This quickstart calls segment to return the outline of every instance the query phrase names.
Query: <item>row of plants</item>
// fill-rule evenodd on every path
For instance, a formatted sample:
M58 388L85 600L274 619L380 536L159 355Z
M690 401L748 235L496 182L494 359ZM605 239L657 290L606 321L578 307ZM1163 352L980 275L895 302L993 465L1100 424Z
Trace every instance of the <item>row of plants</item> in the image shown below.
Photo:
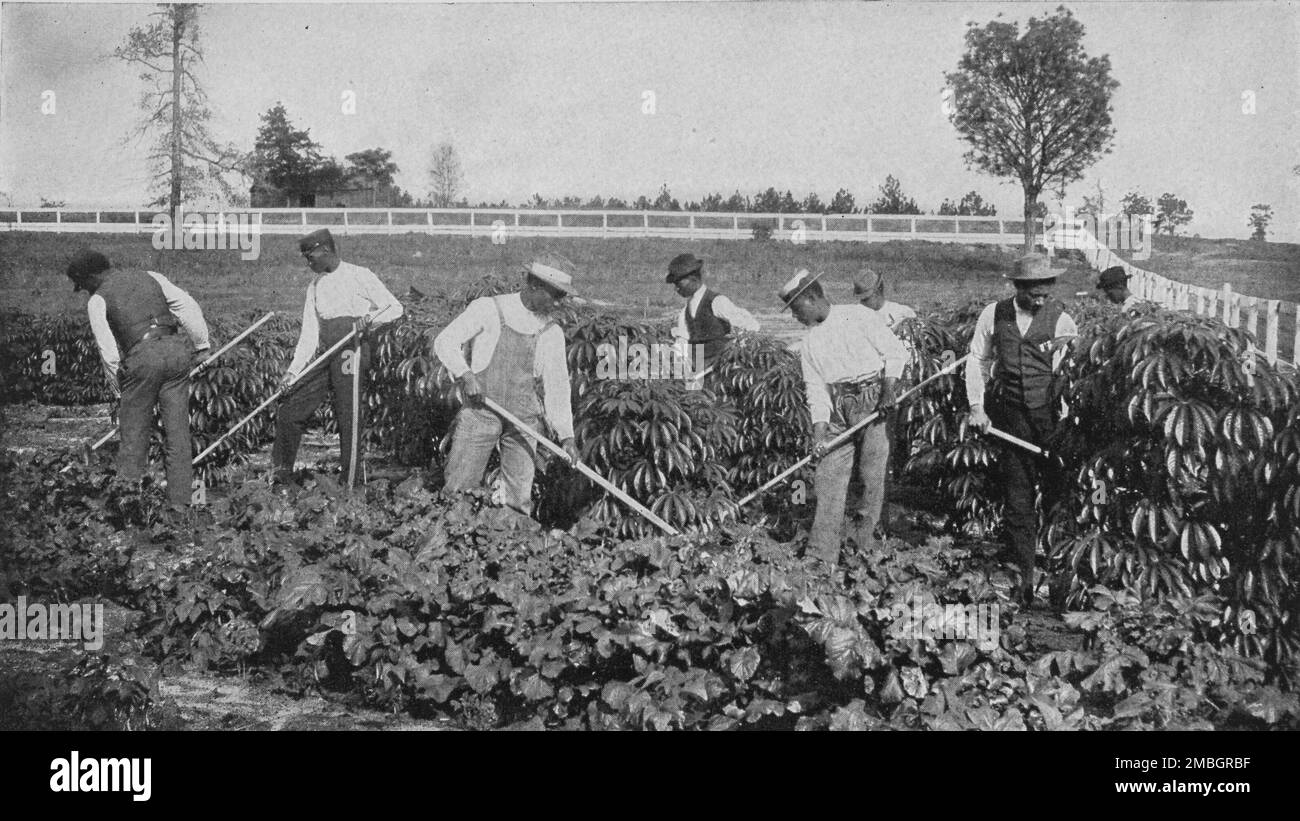
M1264 665L1213 642L1213 623L1222 604L1211 594L1152 602L1098 585L1087 591L1085 606L1066 619L1087 637L1078 649L1041 652L1005 605L1012 582L1003 568L942 535L914 547L894 542L831 573L754 526L729 525L703 537L620 541L592 516L561 532L485 504L482 494L445 500L414 477L396 485L376 480L361 494L346 494L326 476L289 498L247 484L211 504L204 527L166 521L158 491L105 486L81 465L61 475L61 459L4 464L5 565L13 593L79 595L82 579L98 578L95 589L141 613L137 638L162 667L245 672L291 691L324 690L387 710L456 715L469 727L515 726L584 729L876 728L999 729L1296 727L1300 708ZM998 607L994 640L945 640L898 631L898 608L915 602ZM91 572L70 572L58 582L40 567L81 560ZM41 507L47 500L81 495L83 508L68 514Z
M1283 669L1296 650L1294 575L1300 547L1300 487L1295 379L1253 354L1249 337L1212 319L1154 308L1132 319L1092 302L1070 305L1082 333L1067 362L1063 395L1069 413L1049 449L1076 489L1045 508L1052 574L1076 604L1096 584L1131 588L1147 598L1214 593L1225 601L1218 638L1244 655L1262 657ZM598 345L623 336L640 343L663 339L664 328L594 312L582 306L559 318L566 333L579 446L585 462L680 529L699 532L739 518L735 500L806 454L808 425L797 356L769 337L741 334L697 391L671 379L628 382L598 378ZM491 277L455 293L408 297L408 316L378 335L370 395L373 442L407 464L436 465L444 458L459 397L449 375L428 349L430 338L475 297L509 291L507 281ZM1002 499L994 470L1001 444L968 430L961 370L933 382L900 410L902 454L909 480L933 487L953 533L996 537ZM284 322L196 381L196 447L203 447L272 388L293 335ZM565 529L587 513L622 538L650 536L651 526L563 466L550 463L536 485L539 518ZM904 323L899 332L914 352L910 379L921 380L963 355L981 305L974 302ZM754 509L778 536L789 536L805 506L790 492L772 492ZM270 413L247 429L207 474L219 480L270 434Z

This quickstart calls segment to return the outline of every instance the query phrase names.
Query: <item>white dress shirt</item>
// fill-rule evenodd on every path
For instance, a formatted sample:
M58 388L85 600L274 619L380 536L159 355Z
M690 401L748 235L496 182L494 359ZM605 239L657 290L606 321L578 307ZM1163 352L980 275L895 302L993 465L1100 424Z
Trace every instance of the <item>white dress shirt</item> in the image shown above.
M898 303L890 301L885 301L880 309L877 311L891 330L902 320L917 317L916 311L911 307Z
M566 356L566 341L563 330L553 322L543 330L550 320L525 308L519 292L497 297L481 297L471 302L466 309L435 337L433 345L435 354L453 377L458 379L471 370L478 373L486 369L494 354L501 331L501 317L511 329L523 334L534 335L541 331L534 349L533 377L542 379L544 395L544 408L547 422L561 440L573 437L573 419L570 394L571 389ZM464 346L472 341L472 364L465 359ZM493 299L499 301L501 310L499 315Z
M308 287L304 306L300 336L287 374L295 378L312 359L319 345L320 320L341 317L369 316L377 327L399 319L403 313L402 305L371 270L341 260L336 270L318 276Z
M729 322L733 327L753 332L759 330L759 324L750 312L736 305L727 297L721 294L716 294L712 303L712 310L714 315ZM673 335L679 339L688 339L687 312L693 317L697 315L707 287L702 284L688 301L687 306L679 313Z
M888 328L878 313L860 304L830 306L828 317L821 323L810 328L804 338L800 353L802 370L811 419L814 424L829 422L831 410L829 383L860 381L880 374L892 378L900 377L909 355L902 343Z
M995 352L993 346L994 317L997 303L992 303L982 311L976 323L970 347L971 357L965 365L965 383L968 402L972 408L983 404L986 384L993 375ZM1057 321L1053 335L1059 343L1053 356L1053 369L1059 369L1066 352L1065 338L1078 336L1077 323L1063 310ZM1017 327L1022 335L1028 332L1035 314L1025 310L1013 300Z
M186 292L157 272L146 271L161 287L170 311L190 338L196 351L210 349L209 332L199 304ZM112 392L117 395L119 391L117 378L121 360L121 353L108 322L106 300L97 293L90 296L87 305L88 314L93 336L100 351L105 374Z

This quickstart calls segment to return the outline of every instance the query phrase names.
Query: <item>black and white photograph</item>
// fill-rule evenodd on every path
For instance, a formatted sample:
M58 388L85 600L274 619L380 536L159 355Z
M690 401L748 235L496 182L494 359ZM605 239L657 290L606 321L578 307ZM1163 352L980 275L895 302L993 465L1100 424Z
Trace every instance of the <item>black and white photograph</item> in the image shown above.
M735 731L1030 732L1042 738L1252 738L1300 726L1300 2L907 2L3 3L0 23L0 728L74 739L102 729L185 739L296 731ZM1121 745L1089 764L1090 792L1251 793L1252 761L1211 743L1153 759ZM149 802L148 763L69 745L63 758L39 761L50 793L120 791Z

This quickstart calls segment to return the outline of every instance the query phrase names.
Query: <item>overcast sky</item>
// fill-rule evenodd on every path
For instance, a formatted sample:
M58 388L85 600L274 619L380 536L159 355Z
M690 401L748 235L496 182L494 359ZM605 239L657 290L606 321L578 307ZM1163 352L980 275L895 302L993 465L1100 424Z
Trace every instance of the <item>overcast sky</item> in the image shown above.
M277 102L333 157L376 146L393 150L400 184L417 196L426 195L428 154L438 141L452 141L463 160L466 195L473 201L565 195L653 196L664 182L683 201L714 191L753 194L769 185L827 199L842 186L869 203L888 173L927 211L974 188L1008 214L1020 213L1019 186L964 169L961 140L941 112L944 78L962 54L964 24L1049 15L1057 3L685 3L601 4L209 4L200 13L214 135L250 150L262 114ZM1088 54L1109 54L1115 79L1113 150L1066 192L1073 205L1100 180L1110 203L1132 188L1157 196L1167 190L1186 198L1196 214L1189 230L1207 236L1247 236L1246 216L1257 201L1273 205L1275 239L1300 241L1300 92L1300 3L1067 3L1085 27ZM139 72L110 58L132 26L147 24L151 5L4 3L0 11L0 189L14 205L36 205L41 197L66 200L70 207L135 207L148 201L146 144L124 141L138 118ZM343 94L355 93L356 114L343 113ZM54 91L55 113L41 111L45 91ZM654 93L654 114L643 113L646 91Z

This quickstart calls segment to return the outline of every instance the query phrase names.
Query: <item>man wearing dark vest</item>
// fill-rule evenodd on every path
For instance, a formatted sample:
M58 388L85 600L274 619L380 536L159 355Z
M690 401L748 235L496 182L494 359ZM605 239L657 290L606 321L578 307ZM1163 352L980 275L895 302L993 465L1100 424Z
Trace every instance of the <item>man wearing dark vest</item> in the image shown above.
M707 288L702 279L702 261L691 254L685 253L674 258L670 263L666 282L673 285L678 294L689 301L679 315L673 334L684 347L683 353L688 354L685 361L693 365L701 362L703 368L711 367L724 348L734 327L749 331L757 331L760 325L749 312L733 303L730 299Z
M531 515L531 495L536 466L534 441L481 402L486 395L538 432L544 417L572 463L577 461L564 331L550 316L572 292L572 264L560 256L546 254L523 267L523 287L519 293L477 298L433 339L434 353L460 385L464 402L457 415L443 489L451 493L481 487L489 457L499 447L502 478L501 502L523 515Z
M189 425L189 369L203 359L210 346L206 323L196 300L158 273L113 267L105 254L87 249L76 254L66 270L75 291L85 290L91 294L86 308L110 389L120 398L118 414L122 439L117 458L118 475L129 482L138 482L146 471L155 406L159 407L165 435L164 455L169 503L180 508L190 503L192 488L192 449Z
M352 451L352 441L361 442L365 423L365 396L360 397L357 419L352 418L353 368L357 369L363 384L370 359L370 345L362 341L359 347L351 343L327 362L304 374L304 368L322 351L335 344L355 328L364 333L369 327L394 321L402 316L404 308L371 270L339 260L334 240L328 229L320 229L298 240L300 251L316 276L307 289L299 338L292 360L281 382L294 385L277 411L275 437L272 449L272 466L276 481L289 482L305 425L328 394L333 393L333 408L339 431L342 473L347 482L356 455Z
M1047 257L1033 253L1017 260L1009 277L1016 288L1013 296L986 306L975 325L965 376L971 426L982 432L992 426L1042 447L1056 426L1060 402L1057 373L1069 343L1078 334L1075 322L1050 295L1056 280ZM1020 565L1021 577L1016 597L1027 607L1033 600L1035 559L1038 526L1035 510L1035 481L1041 485L1048 505L1055 497L1059 480L1051 466L1035 454L1008 444L999 455L998 472L1005 490L1008 539Z

